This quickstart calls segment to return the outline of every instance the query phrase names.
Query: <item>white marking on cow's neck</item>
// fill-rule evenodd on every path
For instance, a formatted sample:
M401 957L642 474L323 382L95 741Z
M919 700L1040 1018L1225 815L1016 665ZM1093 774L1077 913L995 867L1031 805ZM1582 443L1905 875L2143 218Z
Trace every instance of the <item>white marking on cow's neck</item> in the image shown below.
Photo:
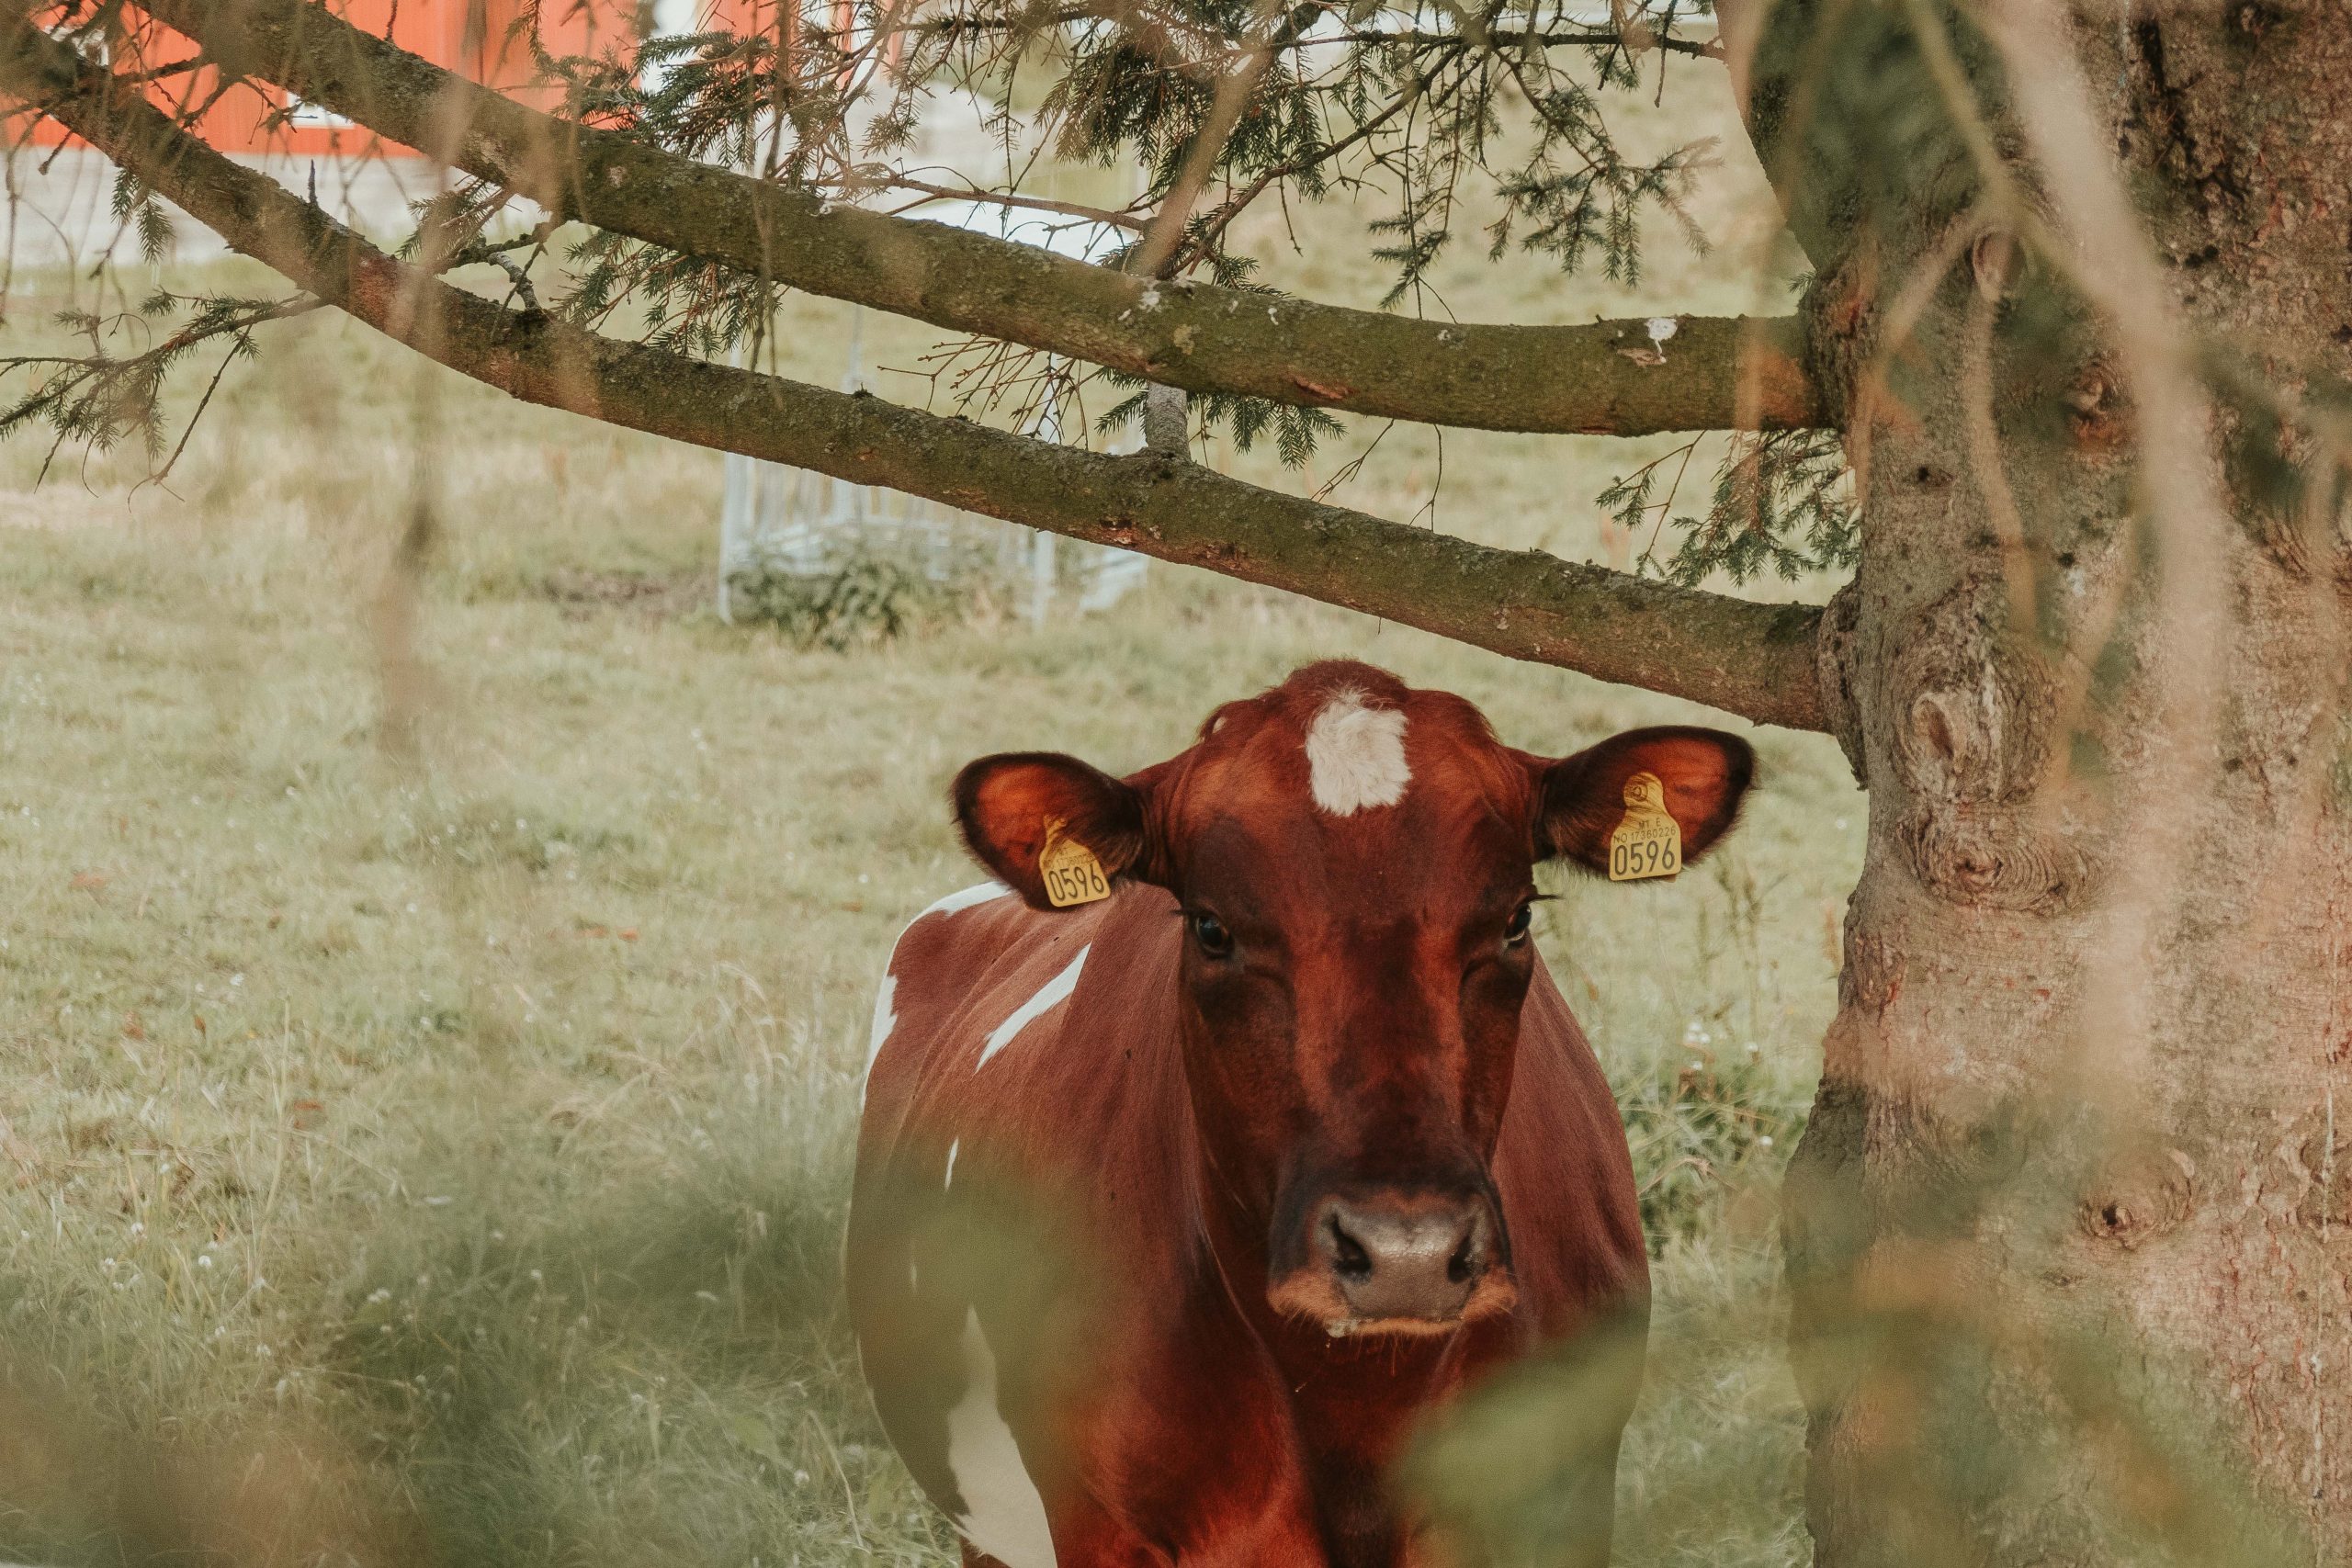
M989 1036L974 1070L978 1071L1032 1022L1073 994L1091 944L1081 948L1068 966L1049 981L1003 1021Z
M958 1152L960 1148L960 1138L952 1141L946 1158L944 1189L952 1188L953 1174Z
M934 914L947 915L1004 896L1011 891L1006 886L992 880L946 895L925 908L917 919Z
M1317 807L1335 816L1347 816L1364 808L1391 806L1401 799L1411 777L1402 744L1407 716L1398 709L1367 707L1363 692L1345 688L1332 694L1309 725L1305 744L1310 769L1310 787Z
M865 1077L869 1079L879 1053L894 1028L897 1020L893 1006L898 977L887 971L877 988L870 1032L869 1048L865 1067Z
M866 1085L881 1049L898 1021L893 1008L897 979L892 970L896 961L898 942L903 942L906 931L930 915L947 916L1007 895L1011 889L992 880L950 894L933 902L910 920L893 945L891 958L877 989L869 1044L861 1088L861 1108L865 1100Z
M955 1520L958 1530L973 1546L1010 1568L1057 1568L1057 1560L1044 1502L1022 1459L1016 1438L997 1406L997 1364L974 1309L968 1308L961 1341L967 1382L964 1398L947 1415L948 1463L966 1511Z

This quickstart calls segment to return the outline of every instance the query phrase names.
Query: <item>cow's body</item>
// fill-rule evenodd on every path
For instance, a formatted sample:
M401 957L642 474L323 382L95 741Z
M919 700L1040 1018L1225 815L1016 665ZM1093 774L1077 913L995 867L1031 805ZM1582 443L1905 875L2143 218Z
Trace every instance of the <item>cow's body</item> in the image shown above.
M1131 886L1108 901L1066 914L1041 914L988 886L957 896L916 920L897 944L877 1019L851 1229L849 1289L866 1369L885 1426L927 1493L1011 1568L1131 1562L1310 1563L1323 1561L1326 1528L1315 1499L1372 1486L1402 1420L1485 1363L1571 1332L1595 1311L1641 1296L1645 1261L1625 1140L1598 1063L1548 976L1530 995L1495 1173L1511 1235L1521 1299L1511 1316L1447 1341L1415 1341L1401 1359L1394 1343L1277 1323L1262 1302L1228 1290L1203 1237L1204 1181L1190 1128L1172 996L1181 931L1166 892ZM1080 1308L1100 1323L1061 1331L1098 1357L1058 1409L1040 1408L1029 1385L1047 1379L1009 1358L1069 1356L1074 1347L1002 1314L1035 1313L1027 1280L990 1293L985 1277L1025 1239L954 1222L956 1183L1061 1194L1083 1206L1081 1235L1066 1238L1114 1297ZM974 1446L950 1453L949 1415L968 1398L979 1354L995 1362L996 1402L1024 1457L1020 1470ZM1040 1550L1035 1528L1046 1517L1029 1467L1056 1483L1056 1559ZM955 1292L970 1275L941 1251L975 1239L978 1292ZM1305 1388L1286 1389L1272 1350L1314 1370ZM980 1063L991 1041L1043 995L1052 999Z
M848 1248L849 1300L869 1382L891 1439L927 1494L957 1522L972 1561L1028 1568L1156 1563L1392 1565L1413 1559L1412 1534L1386 1483L1414 1419L1486 1369L1644 1299L1645 1253L1626 1142L1603 1077L1567 1007L1530 949L1496 982L1481 956L1457 986L1500 984L1517 1015L1499 1070L1460 1091L1426 1075L1383 1074L1385 1031L1440 1038L1476 1030L1419 1016L1431 946L1395 908L1425 909L1443 865L1400 869L1374 899L1313 940L1331 951L1317 960L1293 915L1281 976L1247 981L1253 1019L1272 1006L1298 1040L1340 1035L1358 1043L1308 1075L1363 1107L1370 1148L1317 1155L1329 1178L1243 1168L1216 1108L1280 1096L1252 1089L1255 1061L1207 1063L1236 1029L1202 972L1279 939L1246 936L1205 958L1190 946L1198 871L1155 885L1122 876L1109 899L1062 911L989 884L935 904L899 938L877 1001ZM1385 1195L1339 1206L1324 1191L1364 1192L1366 1161L1421 1135L1424 1092L1457 1119L1490 1106L1470 1199L1498 1239L1463 1221L1450 1277L1465 1281L1428 1320L1351 1295L1390 1254L1327 1268L1316 1247L1353 1247L1341 1225L1375 1236ZM1410 844L1442 849L1442 818L1461 817L1428 783L1422 820L1401 800L1385 822ZM1595 1395L1612 1441L1635 1392L1629 1376ZM1327 1130L1277 1122L1272 1136L1301 1147L1335 1148ZM1606 1464L1583 1500L1605 1553ZM1408 1209L1436 1177L1379 1174ZM1239 802L1247 781L1210 778L1221 800Z

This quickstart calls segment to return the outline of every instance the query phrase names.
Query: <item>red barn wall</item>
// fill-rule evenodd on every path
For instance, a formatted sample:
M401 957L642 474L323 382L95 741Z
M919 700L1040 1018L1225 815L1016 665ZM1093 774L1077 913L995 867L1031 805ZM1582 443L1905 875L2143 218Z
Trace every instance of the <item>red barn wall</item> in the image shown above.
M545 107L556 107L558 92L531 83L535 73L529 42L513 30L526 0L338 0L334 9L347 20L439 64ZM239 85L227 90L195 123L205 141L226 152L349 157L415 156L412 151L327 115L298 110L290 120L283 112L287 96L277 89ZM543 48L557 56L614 52L630 47L637 13L632 0L544 0L537 22ZM176 114L203 102L219 85L209 70L164 79L148 88L158 106ZM45 118L27 126L21 115L6 126L7 139L47 146L77 141ZM190 57L195 46L167 31L141 55L141 67L151 70Z

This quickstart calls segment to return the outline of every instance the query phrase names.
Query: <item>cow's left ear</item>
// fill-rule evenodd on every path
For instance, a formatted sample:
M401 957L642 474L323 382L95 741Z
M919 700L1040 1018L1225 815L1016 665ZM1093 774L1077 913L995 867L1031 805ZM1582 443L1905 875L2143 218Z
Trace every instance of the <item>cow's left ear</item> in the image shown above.
M1699 727L1658 727L1625 732L1566 758L1538 763L1535 840L1538 858L1565 858L1596 873L1608 871L1611 836L1626 816L1625 787L1634 773L1650 773L1663 784L1663 804L1680 829L1682 861L1695 861L1732 828L1756 769L1753 749L1737 736Z
M1147 774L1122 781L1071 756L1055 753L1008 753L981 758L961 770L951 789L960 832L971 852L994 875L1039 910L1053 909L1039 863L1051 833L1092 853L1105 877L1150 877Z

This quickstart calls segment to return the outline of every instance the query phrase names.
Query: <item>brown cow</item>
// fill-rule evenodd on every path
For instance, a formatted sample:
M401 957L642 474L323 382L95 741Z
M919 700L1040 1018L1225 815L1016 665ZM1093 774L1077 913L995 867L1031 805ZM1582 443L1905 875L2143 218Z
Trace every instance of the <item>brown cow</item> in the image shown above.
M1386 1473L1416 1416L1482 1371L1644 1299L1646 1267L1626 1141L1600 1066L1528 939L1538 860L1602 869L1634 774L1655 774L1690 858L1729 829L1753 770L1747 743L1706 728L1638 729L1559 761L1503 747L1471 704L1355 662L1329 662L1215 714L1182 754L1122 780L1059 754L997 755L964 769L953 795L965 840L999 880L934 904L899 939L878 996L848 1242L848 1292L865 1367L884 1425L922 1487L957 1522L969 1563L1039 1568L1156 1563L1389 1565L1412 1560L1413 1528L1387 1494ZM1109 897L1053 908L1038 866L1050 840L1084 845L1108 877ZM1607 1554L1606 1469L1585 1495L1587 1553ZM1633 1403L1629 1379L1603 1414L1610 1450Z

